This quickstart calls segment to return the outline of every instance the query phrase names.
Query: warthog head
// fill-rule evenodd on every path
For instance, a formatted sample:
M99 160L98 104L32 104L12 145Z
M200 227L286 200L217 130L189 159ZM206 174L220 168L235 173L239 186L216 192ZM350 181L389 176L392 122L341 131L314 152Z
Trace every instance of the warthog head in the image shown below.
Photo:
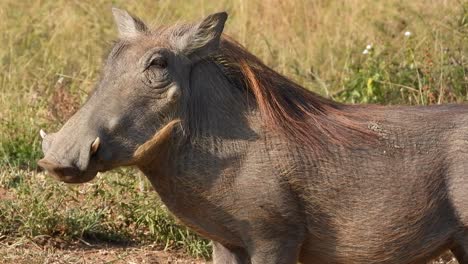
M119 40L113 48L105 64L101 80L79 111L71 117L57 133L47 134L41 130L43 141L42 146L45 157L37 163L58 179L70 183L80 183L92 180L98 172L109 170L118 166L135 165L143 153L142 148L151 149L150 143L159 137L158 133L169 126L173 126L184 106L184 101L188 93L192 69L198 61L218 49L227 14L221 13L210 15L201 22L151 30L140 20L121 10L112 9L119 33Z

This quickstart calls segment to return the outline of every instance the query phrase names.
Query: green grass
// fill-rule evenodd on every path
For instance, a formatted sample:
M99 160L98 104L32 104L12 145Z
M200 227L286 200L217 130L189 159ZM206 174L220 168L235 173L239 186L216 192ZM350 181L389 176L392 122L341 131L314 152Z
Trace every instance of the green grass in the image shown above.
M77 109L98 77L103 58L116 35L110 10L112 5L128 9L152 24L163 24L181 20L196 20L214 11L227 10L230 16L225 30L277 71L283 73L309 89L340 101L354 103L403 104L433 104L465 101L468 95L468 2L460 0L434 1L396 1L350 0L284 1L276 0L260 1L232 0L210 1L206 0L190 1L174 0L112 1L108 0L94 1L39 0L27 1L2 0L0 4L0 44L0 189L0 240L58 238L67 241L102 241L111 243L158 244L168 248L182 248L194 256L208 257L210 248L208 243L178 224L138 174L132 170L119 170L103 175L91 183L79 186L71 186L59 183L36 171L36 160L41 157L39 128L54 132ZM373 45L367 54L362 54L368 43ZM406 31L412 32L410 37L404 36Z
M72 241L78 239L93 243L104 242L125 245L152 243L157 243L171 249L178 249L182 248L194 256L203 257L209 257L209 244L178 224L161 203L155 192L151 190L145 181L141 181L139 177L131 177L127 175L139 173L129 170L118 170L89 184L72 186L57 182L43 173L29 172L14 168L5 168L1 174L0 189L8 189L8 196L0 200L0 236L29 238L39 243L43 243L44 238L52 239L58 237L65 241Z

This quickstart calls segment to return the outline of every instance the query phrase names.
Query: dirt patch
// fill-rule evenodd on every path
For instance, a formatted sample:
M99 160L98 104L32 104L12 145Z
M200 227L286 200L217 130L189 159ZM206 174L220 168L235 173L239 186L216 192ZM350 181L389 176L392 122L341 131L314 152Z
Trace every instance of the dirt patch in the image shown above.
M133 247L124 247L104 245L82 246L77 246L64 249L60 249L55 247L39 246L34 243L28 242L20 245L16 244L12 245L0 244L0 263L9 264L18 264L25 263L30 264L34 263L57 264L79 264L111 263L120 264L146 263L169 264L194 264L211 263L211 262L199 259L194 259L176 251L165 251L159 248L153 246Z
M0 263L5 264L90 264L108 263L119 264L154 264L210 264L213 262L200 259L194 259L181 252L175 251L166 251L157 246L119 246L106 244L96 245L86 245L81 243L67 246L64 248L49 245L45 246L41 246L29 240L25 241L7 242L0 242ZM459 264L448 250L438 258L427 264Z
M13 199L13 195L9 192L8 191L8 190L1 187L0 188L0 200L9 200Z

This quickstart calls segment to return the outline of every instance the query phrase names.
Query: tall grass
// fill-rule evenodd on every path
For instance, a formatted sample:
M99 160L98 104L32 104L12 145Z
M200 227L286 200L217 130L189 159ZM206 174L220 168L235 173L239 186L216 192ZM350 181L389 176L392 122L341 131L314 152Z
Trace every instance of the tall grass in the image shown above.
M0 237L60 237L70 239L95 239L107 241L157 242L169 247L183 247L195 255L207 256L209 248L206 241L201 240L177 224L160 203L153 192L140 191L134 172L124 170L106 174L95 182L77 187L69 187L45 178L43 174L35 172L35 162L41 155L38 129L55 130L75 111L97 79L104 56L116 34L110 10L112 5L124 8L154 25L172 23L178 20L195 20L218 10L227 10L230 15L225 32L231 35L275 69L308 88L325 96L349 103L414 104L430 104L465 101L468 95L468 2L460 0L404 1L343 0L289 1L274 0L254 1L241 0L199 1L168 0L114 1L95 1L41 0L25 1L1 0L0 5L0 183ZM1 197L2 190L8 194Z

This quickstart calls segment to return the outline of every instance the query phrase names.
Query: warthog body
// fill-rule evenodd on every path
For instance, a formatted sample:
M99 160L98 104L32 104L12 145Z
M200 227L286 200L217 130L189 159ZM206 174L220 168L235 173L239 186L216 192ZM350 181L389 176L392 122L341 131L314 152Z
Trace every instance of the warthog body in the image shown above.
M213 14L199 23L148 29L144 23L121 10L114 10L120 36L105 65L102 79L85 104L57 133L46 135L42 132L45 157L38 163L58 179L68 182L85 182L94 178L98 171L106 171L119 166L137 166L145 173L168 208L187 225L214 242L214 263L221 263L423 263L450 248L461 263L468 263L465 253L468 243L465 233L468 217L467 177L468 159L468 107L460 105L421 107L403 107L357 106L339 104L307 91L269 68L235 42L222 35L226 13Z

